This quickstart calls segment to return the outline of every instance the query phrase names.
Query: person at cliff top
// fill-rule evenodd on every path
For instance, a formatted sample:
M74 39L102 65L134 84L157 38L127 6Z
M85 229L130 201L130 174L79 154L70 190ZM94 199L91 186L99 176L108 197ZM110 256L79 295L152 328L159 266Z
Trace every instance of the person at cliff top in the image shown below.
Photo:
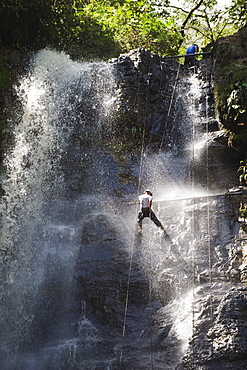
M140 207L140 211L138 214L138 224L141 230L142 228L142 221L145 217L149 217L161 230L164 230L164 228L160 221L159 221L154 213L151 208L152 206L152 199L153 199L151 191L148 189L144 191L144 194L140 195L139 198Z
M197 44L193 44L193 45L187 48L186 53L184 65L188 66L189 67L195 66L197 62L196 58L194 54L199 52L199 48Z

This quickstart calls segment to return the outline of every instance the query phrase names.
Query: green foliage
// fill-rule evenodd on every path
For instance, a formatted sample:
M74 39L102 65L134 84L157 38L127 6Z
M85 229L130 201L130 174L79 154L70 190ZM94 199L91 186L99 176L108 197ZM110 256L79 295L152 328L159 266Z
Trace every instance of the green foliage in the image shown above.
M247 157L247 76L246 53L246 41L247 29L244 27L238 31L238 33L227 39L220 39L217 46L216 61L217 68L215 74L215 96L220 120L223 126L229 133L229 143L236 151L238 155Z
M100 0L77 1L71 0L2 0L2 6L0 10L0 24L1 42L6 45L12 46L22 49L38 49L48 46L64 50L77 57L81 56L105 58L116 56L121 52L125 52L132 48L145 47L151 51L163 54L177 53L180 36L176 29L173 19L169 17L165 20L158 15L151 3L141 0L104 1Z
M241 65L241 69L234 60L229 60L226 66L221 68L216 78L216 84L215 89L218 103L218 107L222 109L226 108L227 99L228 99L231 93L234 88L234 86L238 86L242 85L244 89L247 79L247 66ZM227 58L229 59L229 54Z
M191 40L196 41L202 46L210 42L214 42L216 38L233 32L234 27L242 25L246 20L246 0L234 0L233 5L230 9L224 8L224 11L214 8L215 0L187 0L174 10L168 7L168 0L85 0L2 0L2 6L0 10L0 26L1 42L6 45L12 46L22 49L38 49L48 46L63 50L75 57L83 56L89 58L109 58L139 47L143 47L153 52L163 55L173 55L178 54L178 49L182 44L182 52ZM183 24L185 28L185 38L181 36L180 31ZM235 26L229 16L236 20Z
M241 205L239 209L240 218L241 217L246 218L247 220L247 206Z
M234 83L228 84L226 79L225 84L217 84L217 88L221 87L222 91L221 97L225 100L220 100L221 104L219 107L220 114L222 123L223 123L224 127L232 132L231 137L231 144L239 155L246 155L247 151L247 87L247 83L242 81L238 81ZM231 74L231 79L232 79L237 77ZM222 88L225 86L225 89ZM227 78L227 74L225 77Z
M232 109L234 109L238 115L241 114L245 113L247 108L247 83L245 82L242 83L238 81L238 82L231 86L232 90L229 97L228 96L227 102L228 112Z
M107 59L119 55L120 49L118 43L114 40L114 36L110 30L103 27L95 20L89 17L82 14L78 22L77 26L73 28L70 37L66 39L63 46L63 50L67 52L75 58L79 58L83 56L88 59Z
M199 47L205 47L209 43L213 43L220 37L230 35L238 30L238 25L233 23L230 15L229 10L226 6L221 7L217 6L217 0L185 0L180 2L178 6L170 6L171 11L178 27L180 27L181 31L184 36L183 44L181 46L182 53L191 42L195 42L201 46Z
M247 4L246 0L233 0L233 4L230 7L228 11L229 12L229 16L232 22L239 28L245 26L247 23Z
M53 7L53 2L46 0L4 0L0 12L0 23L1 41L6 45L14 46L19 48L38 47L44 47L48 38L51 38L53 33L52 24L56 22L56 11Z
M0 26L1 42L5 45L11 46L24 50L29 49L33 50L43 48L47 46L56 48L70 53L75 56L86 55L96 57L108 56L112 50L116 49L114 40L108 31L105 32L100 25L96 23L93 19L77 12L80 7L85 5L83 1L65 0L3 0L3 5L0 9Z
M143 47L153 52L165 55L177 53L178 49L178 44L181 38L180 34L176 29L173 19L169 17L165 20L159 16L152 5L146 1L142 0L126 0L120 4L111 5L111 2L107 2L99 0L91 0L88 5L84 7L83 12L101 24L103 29L111 30L113 38L118 44L121 52L126 52L133 48Z

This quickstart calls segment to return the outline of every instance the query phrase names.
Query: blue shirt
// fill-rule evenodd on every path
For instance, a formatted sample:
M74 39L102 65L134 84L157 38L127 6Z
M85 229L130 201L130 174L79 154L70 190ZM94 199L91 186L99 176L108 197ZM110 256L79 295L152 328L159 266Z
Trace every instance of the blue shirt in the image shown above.
M193 54L197 52L198 46L197 45L193 45L189 47L188 47L186 51L186 54L190 53L194 53Z

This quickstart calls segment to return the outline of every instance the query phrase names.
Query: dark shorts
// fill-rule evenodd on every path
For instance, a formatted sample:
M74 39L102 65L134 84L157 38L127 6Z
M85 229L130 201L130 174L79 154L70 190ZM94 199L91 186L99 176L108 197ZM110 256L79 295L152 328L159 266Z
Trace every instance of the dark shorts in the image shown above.
M197 61L194 55L187 54L185 58L185 61L184 65L191 66L195 66L197 63Z
M143 209L139 212L138 217L138 222L141 222L145 217L149 217L159 228L161 225L161 223L157 218L153 211L149 208L141 208Z

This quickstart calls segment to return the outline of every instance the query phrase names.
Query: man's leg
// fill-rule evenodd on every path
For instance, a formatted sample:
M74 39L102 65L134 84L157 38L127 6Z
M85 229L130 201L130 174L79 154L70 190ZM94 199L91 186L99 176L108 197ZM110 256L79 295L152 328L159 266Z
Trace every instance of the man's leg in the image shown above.
M144 217L143 213L141 210L138 214L138 221L137 221L140 228L141 230L142 228L142 221Z
M152 210L150 210L150 217L153 222L159 227L163 230L164 230L164 228L160 221L158 220L156 216Z

